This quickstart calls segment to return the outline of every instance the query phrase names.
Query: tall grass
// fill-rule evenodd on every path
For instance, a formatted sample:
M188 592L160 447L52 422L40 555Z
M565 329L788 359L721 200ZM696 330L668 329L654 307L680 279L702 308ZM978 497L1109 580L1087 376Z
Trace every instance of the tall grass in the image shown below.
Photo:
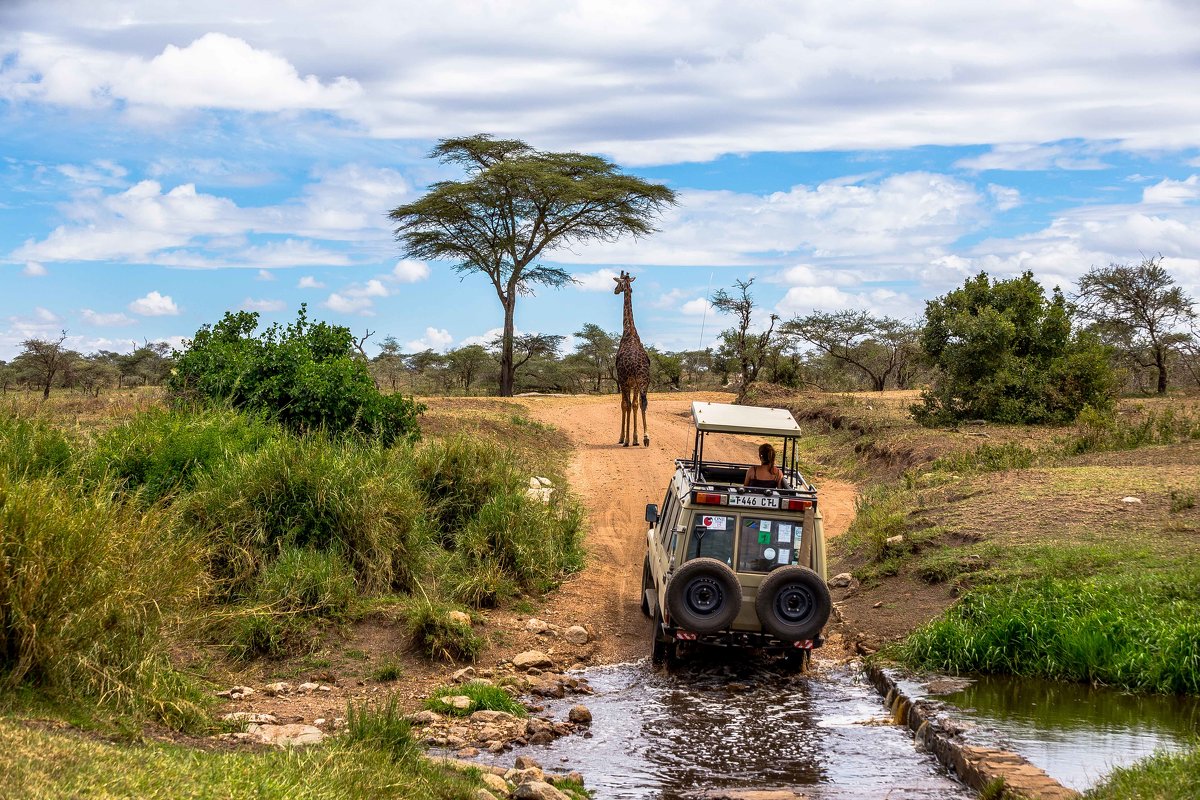
M64 433L41 421L0 413L0 469L6 469L11 475L36 477L65 475L73 470L75 462L74 443Z
M436 520L440 544L448 549L456 549L461 532L487 502L495 496L522 493L528 481L513 455L489 442L479 441L463 435L427 443L417 449L410 465L413 480L428 502L432 516Z
M1085 407L1078 416L1075 434L1064 443L1063 449L1069 455L1118 450L1127 450L1149 445L1171 444L1200 439L1200 416L1168 407L1159 411L1136 409L1132 415L1119 415Z
M461 660L474 661L482 650L485 642L473 629L471 625L451 619L450 614L454 609L446 604L425 598L414 601L408 610L407 621L412 647L429 659L456 662Z
M94 475L107 475L120 482L126 489L139 491L147 502L156 501L178 490L190 490L200 474L212 470L233 456L252 452L281 436L280 427L261 418L230 410L203 409L198 411L152 410L138 415L129 421L102 434L96 441L89 455L89 471Z
M1043 579L1020 585L996 585L970 592L943 616L915 632L896 650L901 659L914 666L958 672L1006 673L1113 685L1132 689L1171 693L1200 693L1200 616L1196 612L1200 598L1200 573L1188 568L1164 575L1078 579Z
M192 605L204 591L203 548L176 525L172 512L157 506L146 510L113 501L110 489L86 489L80 484L46 478L19 477L0 469L0 684L10 687L26 684L70 695L90 697L125 708L152 706L157 713L166 718L186 716L190 705L184 685L167 667L164 630L173 615Z
M1195 742L1188 750L1178 753L1160 752L1129 767L1118 767L1098 785L1089 790L1084 796L1088 800L1169 800L1200 797L1200 742Z
M268 442L256 452L239 454L197 479L195 490L184 500L184 518L205 537L213 554L212 569L227 599L252 599L260 575L289 548L302 548L339 554L353 569L361 592L407 591L414 587L426 564L428 545L423 501L405 472L406 449L391 450L353 440L338 441L317 435L285 437Z

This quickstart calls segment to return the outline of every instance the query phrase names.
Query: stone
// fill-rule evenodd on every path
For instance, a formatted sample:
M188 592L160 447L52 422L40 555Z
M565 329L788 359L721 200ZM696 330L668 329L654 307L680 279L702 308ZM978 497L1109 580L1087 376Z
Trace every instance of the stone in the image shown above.
M511 660L516 669L523 671L533 668L553 667L553 660L546 654L540 651L531 650L520 653Z
M551 731L553 727L552 723L544 719L538 718L529 718L525 724L525 731L528 736L533 736L539 733Z
M288 694L292 691L292 687L289 683L283 682L275 682L264 687L264 692L269 696L279 696Z
M592 715L589 709L583 705L576 705L571 708L568 714L568 720L573 723L584 725L590 725L592 722Z
M254 689L248 686L236 685L224 691L217 693L217 696L227 697L233 700L237 700L249 697L256 693Z
M883 602L882 601L878 601L872 605L872 608L877 609L882 607L883 606Z
M851 573L845 572L836 575L828 581L828 586L832 588L848 588L857 582Z
M905 538L903 534L898 534L893 536L888 537L885 541L886 545L891 546L897 546L903 544Z
M449 708L457 710L464 711L470 708L472 702L470 697L463 695L449 695L440 698L440 702Z
M511 714L504 712L493 710L480 710L471 714L470 719L472 722L485 724L489 723L504 722L511 721L513 718Z
M524 770L532 768L542 769L542 765L537 760L530 756L521 755L516 758L514 764L514 768L518 770Z
M274 715L268 713L248 712L234 712L223 715L220 719L225 722L236 724L276 724L278 721Z
M476 674L474 667L467 667L457 671L451 676L451 680L456 683L464 683L473 680Z
M553 487L554 485L548 478L540 476L539 475L536 479L541 487Z
M1127 505L1138 505L1142 504L1142 499L1132 496L1127 496L1122 498L1120 502Z
M574 625L566 629L563 633L563 637L570 643L574 645L584 645L589 641L590 637L586 629L578 625Z
M492 741L486 743L488 751L494 754L498 754L503 752L509 747L504 741Z
M572 771L566 774L566 778L578 785L583 786L585 782L583 774L577 771Z
M526 489L526 495L531 499L546 504L550 504L555 490L552 488L538 487L540 488L530 488Z
M507 796L509 792L509 784L501 776L486 772L481 775L481 780L488 789L502 796Z
M533 781L518 786L511 796L516 800L570 800L569 796L544 781Z
M556 737L552 731L542 731L529 736L528 741L530 745L544 745L553 743L555 741Z
M328 721L324 718L318 718L313 721L313 725L319 727L324 726Z
M319 688L319 684L312 682L303 682L297 688L298 692L307 694L315 691Z
M536 477L530 477L528 483L528 487L531 489L540 489L542 486L541 481Z
M247 733L251 734L256 741L280 747L288 747L319 743L325 738L325 734L318 728L310 725L298 724L277 725L269 724L258 725L252 724L247 727Z
M565 695L565 690L562 683L552 679L548 679L542 681L530 688L531 693L535 695L556 699L562 699Z
M538 781L545 781L545 776L543 770L539 767L530 767L518 769L514 767L506 772L504 776L505 780L516 785Z
M324 693L330 693L334 690L331 686L322 684L318 686L317 691Z
M411 723L422 726L430 725L439 721L443 718L438 714L430 710L424 710L417 713L411 717Z
M542 634L548 631L550 626L545 622L536 618L530 618L525 624L524 629L525 627L526 632L534 634Z
M473 800L497 800L496 796L491 792L483 788L478 788L472 796Z
M471 618L467 613L455 610L448 613L448 618L451 623L470 627L472 623Z

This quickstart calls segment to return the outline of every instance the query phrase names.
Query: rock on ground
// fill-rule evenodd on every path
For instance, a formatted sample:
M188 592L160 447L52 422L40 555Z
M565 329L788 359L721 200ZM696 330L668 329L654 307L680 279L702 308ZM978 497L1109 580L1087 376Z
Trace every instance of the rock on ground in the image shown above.
M570 800L569 796L543 781L535 781L519 785L511 796L516 800Z
M531 650L520 653L512 659L513 666L517 669L523 671L532 668L543 668L553 666L553 660L546 654L540 651Z
M280 747L288 747L319 743L324 739L325 735L320 729L310 725L297 724L277 725L266 724L260 725L252 724L247 727L247 732L256 741Z
M568 717L570 722L583 725L590 725L592 721L592 715L589 709L583 705L576 705L569 710Z
M570 643L576 645L585 645L589 640L589 635L586 629L578 625L567 628L563 633L563 637Z

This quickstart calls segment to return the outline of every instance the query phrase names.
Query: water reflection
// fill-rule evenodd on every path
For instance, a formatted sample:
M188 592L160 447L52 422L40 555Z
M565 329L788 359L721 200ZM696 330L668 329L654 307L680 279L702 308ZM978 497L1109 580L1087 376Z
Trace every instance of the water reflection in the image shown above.
M1131 764L1159 749L1183 749L1200 733L1200 698L1134 694L1086 685L1037 680L986 676L959 692L940 698L962 709L962 714L980 724L981 730L972 735L977 739L997 739L1022 755L1064 784L1081 791L1087 789L1115 767Z

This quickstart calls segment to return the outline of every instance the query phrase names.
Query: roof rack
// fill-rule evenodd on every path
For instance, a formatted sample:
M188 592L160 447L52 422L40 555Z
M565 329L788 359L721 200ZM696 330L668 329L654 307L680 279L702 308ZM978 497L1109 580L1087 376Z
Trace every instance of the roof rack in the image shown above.
M788 409L737 405L694 401L692 405L692 415L696 430L691 466L691 481L701 484L704 480L702 473L704 446L706 435L713 433L783 438L783 446L780 454L783 472L794 478L798 478L801 485L811 487L797 469L797 441L801 433L800 427ZM680 466L688 463L680 459Z

